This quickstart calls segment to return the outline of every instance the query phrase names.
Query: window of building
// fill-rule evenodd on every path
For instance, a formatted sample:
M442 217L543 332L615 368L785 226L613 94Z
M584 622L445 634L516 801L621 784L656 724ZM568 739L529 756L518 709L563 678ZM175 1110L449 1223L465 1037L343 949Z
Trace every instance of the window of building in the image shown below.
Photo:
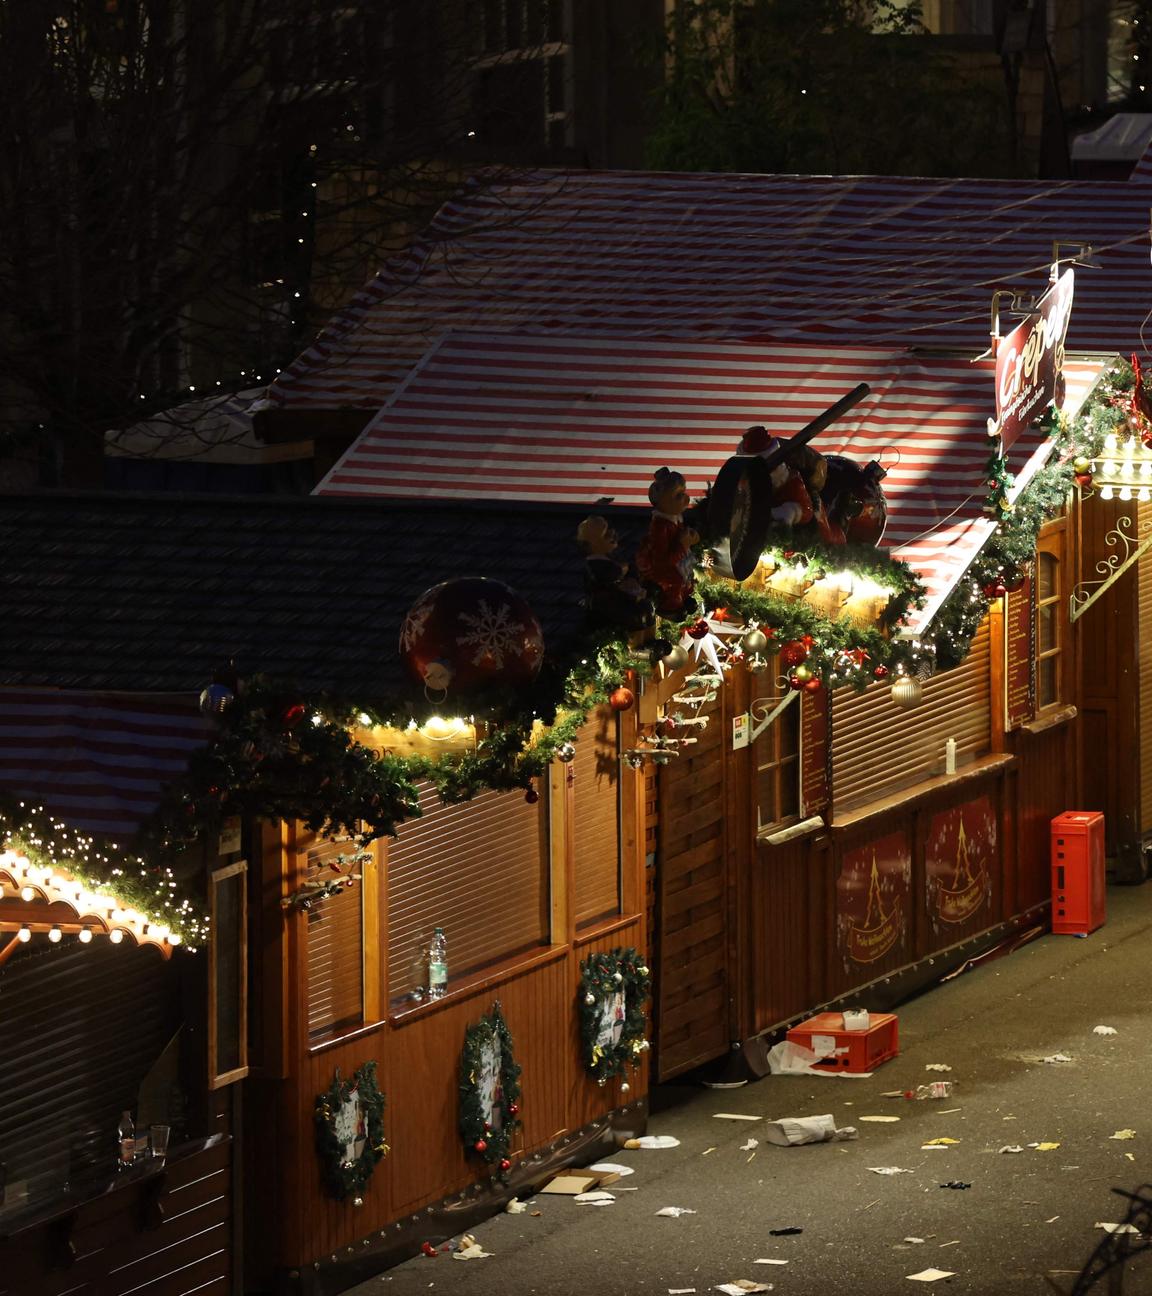
M1058 704L1062 699L1064 601L1062 596L1061 565L1063 533L1059 532L1041 539L1038 549L1036 568L1037 594L1037 659L1036 672L1037 707L1041 709Z
M476 61L476 92L477 134L485 144L503 151L542 151L560 149L567 145L571 114L570 49L565 40L566 5L559 0L485 0L480 9L480 55Z
M568 767L572 783L573 867L575 878L575 919L577 930L621 914L620 801L620 763L618 751L618 719L610 707L600 707L582 730L576 745L576 756Z
M798 816L800 795L800 708L798 695L792 694L787 704L753 741L756 777L757 832L776 828ZM752 710L752 725L755 730L757 713L762 717L772 712L789 691L774 683L767 693L760 693ZM778 661L773 657L767 670L757 680L775 680L779 671Z
M372 899L374 875L370 860L354 865L339 861L341 856L346 860L358 851L351 837L327 837L302 829L297 838L297 850L305 883L332 881L337 871L360 873L360 880L325 897L312 901L306 915L307 1027L311 1041L360 1026L377 1015L378 1010L366 961L365 928L375 914Z
M419 994L424 988L427 946L436 927L442 928L448 943L448 991L463 978L499 961L540 948L551 942L550 819L547 788L541 785L539 801L529 804L523 791L483 791L467 802L444 805L429 782L419 785L421 817L403 823L387 846L388 966L389 996L394 1005Z

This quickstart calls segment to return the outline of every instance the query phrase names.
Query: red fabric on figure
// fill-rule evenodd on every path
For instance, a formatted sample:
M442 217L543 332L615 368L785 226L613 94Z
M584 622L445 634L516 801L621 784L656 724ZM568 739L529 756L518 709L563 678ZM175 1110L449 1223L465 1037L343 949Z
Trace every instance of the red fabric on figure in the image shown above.
M682 516L691 503L683 476L662 467L655 475L648 492L654 510L648 533L636 552L635 567L642 579L657 590L657 610L666 616L683 613L692 596L694 560L690 547L698 541L698 534L684 523Z

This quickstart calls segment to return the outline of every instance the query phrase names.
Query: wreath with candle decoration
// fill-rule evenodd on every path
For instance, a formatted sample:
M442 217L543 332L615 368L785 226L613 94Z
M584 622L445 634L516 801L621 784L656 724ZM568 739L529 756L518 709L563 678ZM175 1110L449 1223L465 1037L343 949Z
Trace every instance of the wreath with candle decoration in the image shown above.
M459 1082L459 1129L465 1151L497 1166L502 1176L512 1168L509 1155L512 1134L520 1127L521 1068L515 1061L512 1038L497 1001L489 1013L467 1029L460 1059Z
M376 1062L371 1059L362 1064L348 1080L342 1080L338 1067L328 1089L317 1097L314 1110L317 1146L325 1191L341 1202L353 1195L355 1205L361 1204L358 1194L369 1180L376 1165L389 1151L384 1139L383 1115L385 1100L376 1083Z
M646 1006L651 987L650 972L636 948L628 947L593 954L581 963L580 1001L581 1031L585 1066L602 1086L610 1077L626 1075L627 1066L638 1067L641 1055L648 1047Z

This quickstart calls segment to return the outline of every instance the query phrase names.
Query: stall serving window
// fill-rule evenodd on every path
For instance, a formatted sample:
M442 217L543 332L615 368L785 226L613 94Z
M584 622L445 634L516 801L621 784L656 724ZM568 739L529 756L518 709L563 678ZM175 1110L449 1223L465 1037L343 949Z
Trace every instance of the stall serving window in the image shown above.
M759 691L761 681L773 681L767 690L759 693L752 708L753 731L758 726L757 716L767 717L787 696L789 700L771 722L758 733L753 742L756 777L755 790L758 833L776 829L796 819L799 813L800 789L800 707L798 695L779 686L779 660L773 656L767 670L755 678Z
M443 805L430 782L419 784L421 817L404 822L386 848L388 991L393 1007L402 1007L421 996L427 964L425 953L436 927L443 928L448 948L448 988L487 966L550 944L550 812L548 790L541 785L538 802L528 802L523 791L485 791L464 803Z
M1045 529L1038 541L1036 561L1036 697L1038 711L1061 704L1064 699L1066 600L1063 582L1065 529L1061 526Z
M620 834L620 761L618 751L618 718L611 708L601 706L579 733L575 757L569 766L572 787L573 863L575 878L575 921L578 932L617 916L622 911Z
M831 703L832 742L832 794L835 813L855 809L944 772L947 739L955 739L959 766L991 749L990 628L986 617L975 635L963 664L923 681L921 704L908 710L895 705L888 683L873 684L860 695L837 689Z
M350 837L325 837L301 828L296 840L305 883L328 883L340 873L361 874L359 879L327 896L311 900L307 913L306 938L307 1009L308 1037L314 1042L351 1030L379 1017L379 997L375 990L378 979L374 934L376 921L374 852L369 850L366 857L354 865L346 862L358 849Z

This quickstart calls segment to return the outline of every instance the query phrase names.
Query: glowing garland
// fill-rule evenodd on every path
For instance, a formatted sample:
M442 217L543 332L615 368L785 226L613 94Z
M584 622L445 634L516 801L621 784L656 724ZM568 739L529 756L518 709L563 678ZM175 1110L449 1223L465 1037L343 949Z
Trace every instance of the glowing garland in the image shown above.
M27 880L38 889L41 885L64 891L69 903L86 900L84 907L108 925L114 901L123 913L111 922L124 928L146 927L155 939L194 948L207 937L208 919L205 908L186 893L172 868L130 853L110 854L87 836L52 818L42 807L5 799L0 804L0 849L26 858L35 874Z

